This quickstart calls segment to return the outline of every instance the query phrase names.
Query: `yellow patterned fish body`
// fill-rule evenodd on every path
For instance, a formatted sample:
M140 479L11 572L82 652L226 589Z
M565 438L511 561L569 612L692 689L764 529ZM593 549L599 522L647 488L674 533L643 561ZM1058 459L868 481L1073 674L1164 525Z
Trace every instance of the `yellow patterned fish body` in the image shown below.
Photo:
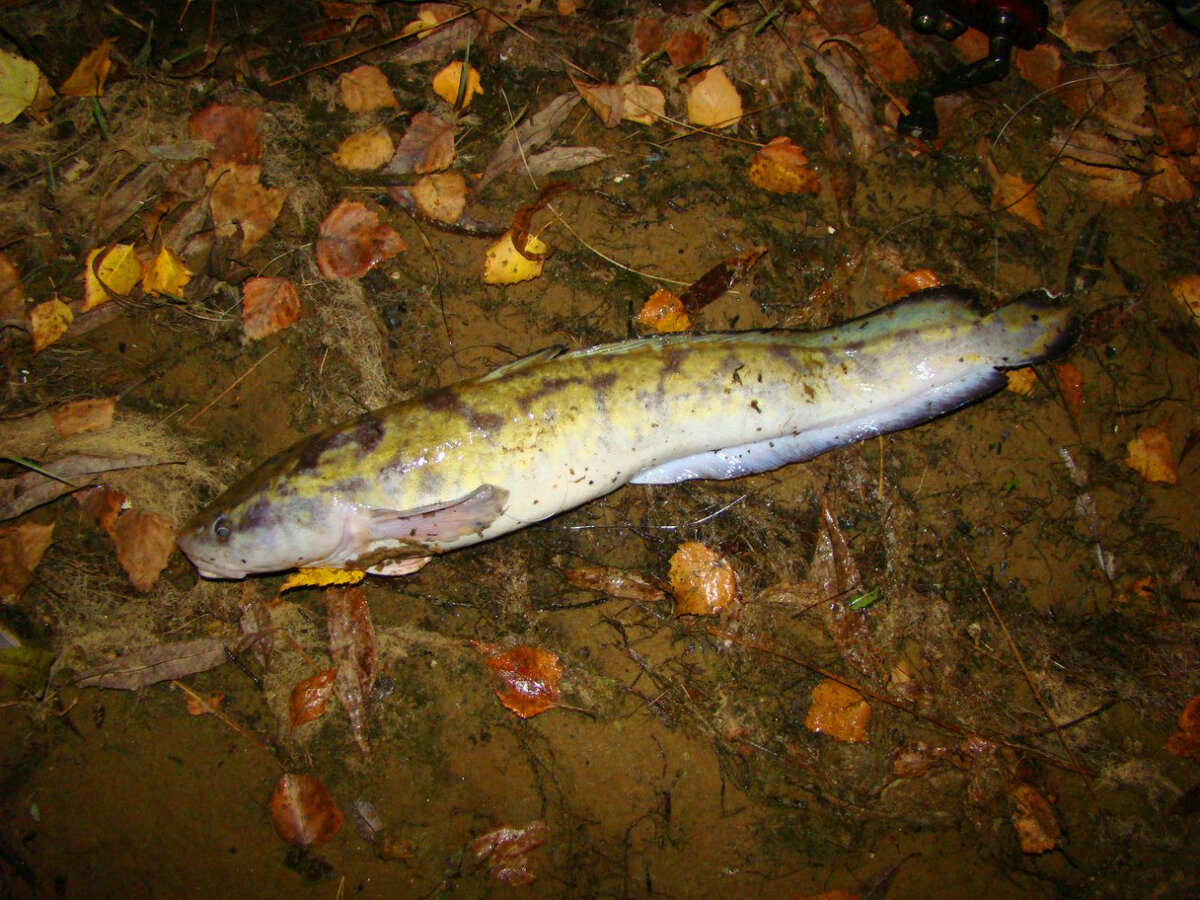
M485 375L369 413L310 437L264 464L202 511L180 538L180 545L205 577L234 578L301 567L367 568L390 573L410 571L430 556L503 535L588 502L630 482L662 484L697 478L730 478L774 469L846 444L924 422L1001 389L1004 369L1040 361L1065 351L1078 332L1069 312L1052 304L1045 292L1027 295L987 315L978 312L972 295L960 289L937 287L831 329L813 332L768 331L645 338L569 352L545 350Z

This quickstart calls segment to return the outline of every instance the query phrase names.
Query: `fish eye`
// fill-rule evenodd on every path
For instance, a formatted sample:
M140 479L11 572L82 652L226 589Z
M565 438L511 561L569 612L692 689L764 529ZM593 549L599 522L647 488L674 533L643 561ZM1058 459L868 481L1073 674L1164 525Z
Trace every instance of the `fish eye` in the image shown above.
M222 541L228 540L232 533L232 524L229 518L225 516L219 516L213 524L213 532L216 537Z

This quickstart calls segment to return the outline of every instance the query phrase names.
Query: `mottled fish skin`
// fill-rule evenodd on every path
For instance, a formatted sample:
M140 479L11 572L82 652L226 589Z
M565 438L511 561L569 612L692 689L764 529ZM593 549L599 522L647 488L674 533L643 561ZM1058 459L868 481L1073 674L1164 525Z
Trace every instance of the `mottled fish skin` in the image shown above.
M306 439L255 470L199 514L180 539L180 545L205 577L234 578L301 567L365 568L430 556L499 536L571 509L630 482L669 483L700 477L735 477L810 458L826 450L929 420L994 392L1004 385L1003 369L1045 360L1066 351L1077 335L1077 323L1043 292L1027 295L986 316L977 311L973 294L958 288L934 288L832 329L808 333L773 331L672 336L639 339L561 354L544 351L483 376L378 410Z

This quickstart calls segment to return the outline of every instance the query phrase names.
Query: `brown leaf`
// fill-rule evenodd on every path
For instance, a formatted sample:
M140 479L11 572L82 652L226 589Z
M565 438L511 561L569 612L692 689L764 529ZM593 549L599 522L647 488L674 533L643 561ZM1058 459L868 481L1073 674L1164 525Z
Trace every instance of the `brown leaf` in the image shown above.
M370 753L367 731L367 701L373 686L377 669L377 642L365 596L360 588L329 589L324 592L331 656L336 666L335 687L349 721L352 735L363 752Z
M1011 790L1010 795L1016 803L1017 808L1013 815L1013 821L1022 851L1029 854L1039 854L1047 852L1055 848L1061 835L1061 829L1054 813L1051 801L1038 789L1028 783L1019 783Z
M536 113L522 121L508 132L497 149L493 154L475 188L477 192L497 176L519 167L530 152L544 146L580 100L580 95L574 91L557 96Z
M634 25L634 45L639 55L646 56L657 51L662 46L663 38L663 20L656 16L648 16L636 19Z
M115 523L127 499L124 494L99 486L76 492L75 498L82 512L94 520L112 538Z
M329 792L321 782L309 775L289 773L280 777L270 804L271 819L277 833L287 843L303 847L312 847L329 840L339 831L344 819Z
M1128 442L1125 464L1137 471L1144 481L1152 483L1175 484L1177 480L1177 471L1170 439L1162 427L1150 426L1139 430L1137 436Z
M1030 50L1016 49L1013 55L1013 65L1019 75L1039 91L1048 91L1058 86L1062 80L1062 69L1061 54L1057 47L1048 42L1043 42Z
M596 146L559 146L531 155L526 160L523 168L532 178L559 172L570 171L588 166L608 158L612 155Z
M391 226L379 224L378 214L361 203L344 199L329 214L320 226L316 248L316 253L319 269L326 278L356 278L406 249L406 243Z
M115 408L116 398L98 398L70 402L56 408L52 413L55 430L60 437L103 430L111 425Z
M825 734L837 740L852 743L864 743L868 741L867 733L871 712L869 705L858 691L839 682L827 678L820 682L812 692L812 702L803 724L811 731Z
M1073 421L1078 424L1084 402L1082 374L1074 364L1067 362L1059 362L1052 365L1057 385L1065 406Z
M57 297L34 306L30 311L30 329L33 341L34 353L39 352L57 341L66 334L75 317L70 307Z
M96 687L110 689L137 690L147 685L185 677L212 669L226 662L228 657L224 642L214 638L202 638L197 640L162 644L125 653L109 663L82 676L76 684L80 687Z
M420 112L413 117L407 130L400 140L393 158L386 171L392 174L401 175L411 173L422 174L447 169L455 160L454 135L454 126L452 122L443 120L427 112Z
M886 81L895 84L916 80L920 73L919 67L905 46L893 31L885 25L878 24L857 35L855 42L862 52L864 56Z
M14 517L45 503L89 485L95 475L108 471L152 465L156 462L148 457L132 455L114 459L82 455L73 455L54 462L41 465L41 469L56 477L52 478L32 470L18 477L0 480L0 520Z
M593 591L615 598L631 600L636 602L656 604L665 600L667 596L665 591L643 575L630 571L608 566L582 566L564 570L564 577L571 586L581 589Z
M742 102L738 91L721 66L716 66L688 79L687 112L688 121L701 127L722 128L735 126L740 122L743 112Z
M290 280L282 277L256 277L247 280L242 287L242 323L247 338L254 340L261 339L289 326L299 319L301 303L297 290Z
M699 542L687 542L680 546L671 559L669 576L676 603L675 615L718 615L736 600L738 593L736 576L729 562Z
M213 103L192 115L188 123L192 136L211 142L213 146L208 158L213 167L219 167L229 163L248 164L256 163L261 159L263 146L258 127L261 111L257 109Z
M723 295L744 278L750 269L767 250L766 246L757 246L749 250L738 253L716 264L690 285L680 295L680 300L687 313L693 315Z
M1198 127L1195 114L1183 107L1166 104L1156 104L1153 109L1155 119L1161 134L1166 150L1186 157L1195 154L1200 147L1200 127Z
M674 34L667 40L664 48L673 66L677 68L685 68L703 60L707 54L708 46L708 39L706 35L691 29L687 29Z
M103 97L105 82L111 68L110 56L113 40L107 38L78 63L73 72L57 91L64 96L85 97Z
M51 542L54 523L45 525L32 522L24 522L10 526L0 526L0 603L15 603L32 582L34 571Z
M13 319L21 317L25 311L23 283L19 271L3 252L0 252L0 319Z
M816 171L810 167L806 154L786 136L779 136L774 138L758 151L752 161L748 177L755 186L776 193L817 193L819 189L819 177Z
M289 700L289 728L294 731L298 727L324 715L329 697L333 691L337 669L336 666L321 671L296 683L291 692Z
M1133 23L1121 0L1082 0L1064 20L1059 33L1061 40L1074 51L1088 53L1107 50L1121 40L1132 35Z
M521 829L503 827L495 829L475 839L470 846L477 861L487 860L490 873L498 880L509 886L528 885L535 880L532 861L528 858L530 853L545 843L548 836L548 827L544 821L536 820Z
M221 172L213 185L210 204L216 234L220 237L229 237L235 234L240 226L242 237L239 253L244 255L264 239L277 220L288 191L277 188L267 188L260 183L261 166L230 163Z
M1200 274L1191 273L1170 279L1167 284L1173 298L1182 305L1194 320L1200 322Z
M186 695L185 705L189 715L196 716L211 714L220 707L224 700L225 694L219 691L203 695Z
M1023 180L1020 176L1010 173L998 173L993 170L995 181L992 203L993 209L1000 211L1006 211L1020 217L1038 229L1044 229L1044 221L1037 202L1035 186Z
M341 101L349 111L357 113L369 112L385 108L399 108L399 104L394 95L385 74L375 66L363 65L339 77L339 88Z
M411 187L411 194L415 203L422 213L437 221L449 223L456 221L461 217L466 207L467 195L467 183L463 175L456 173L437 173L423 176Z
M506 686L495 691L503 705L522 718L530 718L557 705L560 695L560 686L563 670L557 655L540 647L518 646L503 650L492 645L472 642L473 646L485 656L485 664Z
M1166 745L1167 751L1176 756L1187 757L1200 760L1200 694L1192 697L1185 706L1178 719L1177 729L1170 737Z
M395 148L391 136L385 127L380 126L364 132L354 134L344 139L332 156L331 161L337 166L348 171L372 171L385 165L392 159Z
M138 590L147 591L156 583L174 549L177 533L174 523L169 519L156 514L128 510L119 516L114 526L112 535L118 560L129 576L131 582Z
M686 331L691 328L691 321L683 302L679 296L666 289L658 289L646 301L634 317L634 324L642 333L673 333Z

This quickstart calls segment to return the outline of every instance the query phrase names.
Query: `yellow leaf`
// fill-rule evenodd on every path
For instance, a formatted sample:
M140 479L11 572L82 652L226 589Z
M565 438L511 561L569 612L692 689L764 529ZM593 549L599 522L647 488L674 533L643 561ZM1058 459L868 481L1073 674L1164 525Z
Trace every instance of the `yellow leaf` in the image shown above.
M819 189L819 177L816 171L809 166L806 154L787 137L779 136L760 149L753 159L749 174L750 181L758 187L776 193L816 193Z
M1155 425L1140 430L1135 438L1127 444L1126 464L1139 473L1145 482L1172 484L1176 483L1177 471L1170 439L1166 432Z
M109 57L113 40L107 38L94 50L81 60L72 73L59 89L59 93L67 96L84 97L98 97L103 95L103 87L111 66Z
M6 124L11 122L32 103L36 95L40 72L35 64L24 58L0 49L0 124Z
M639 124L650 125L665 118L665 97L662 91L655 86L632 83L623 85L624 101L623 119Z
M456 61L451 63L440 71L434 77L432 86L435 93L450 104L455 105L458 98L463 69L463 63ZM465 109L469 106L474 94L484 94L479 73L474 67L467 66L466 86L463 92L461 103L457 103L456 108Z
M737 597L737 586L735 573L728 561L699 542L688 542L681 545L670 560L669 578L676 601L676 615L716 615L729 606Z
M38 352L60 339L67 331L74 318L70 306L56 298L36 306L30 311L31 329L33 339L34 351Z
M1018 176L1008 173L998 175L993 195L993 207L1010 212L1024 219L1036 228L1040 229L1044 227L1043 218L1037 203L1035 187L1026 182Z
M812 692L812 704L803 724L811 731L825 734L837 740L852 743L867 743L867 732L871 711L862 694L853 688L831 679L824 679Z
M669 333L687 331L691 326L690 319L682 301L677 295L665 289L660 289L654 292L635 316L635 324L643 330L659 333Z
M393 141L386 128L381 126L371 130L351 135L344 140L332 156L332 162L341 168L351 171L370 171L379 168L391 160L395 149Z
M1194 274L1187 274L1171 279L1166 283L1174 299L1187 309L1193 319L1200 320L1200 275Z
M1038 378L1032 367L1025 368L1006 371L1007 384L1006 389L1022 396L1031 395Z
M724 128L738 124L743 112L742 102L736 88L720 65L707 70L690 82L691 86L687 101L687 117L691 123L704 127Z
M353 585L363 581L366 572L354 570L322 568L300 569L288 576L280 587L280 594L292 589L302 587L318 587L344 585Z
M142 275L142 265L131 245L116 244L94 250L88 255L85 268L84 297L83 312L89 311L109 301L113 294L124 297L138 284Z
M173 251L164 246L142 275L143 288L148 295L165 295L178 296L191 279L193 274Z
M412 186L411 191L414 200L420 210L435 220L448 223L457 221L465 210L467 194L467 181L460 173L436 173L423 176Z
M513 243L511 231L506 233L488 249L485 259L483 279L486 284L514 284L540 277L545 259L528 259L519 253ZM548 252L548 246L537 238L530 235L525 250L530 253L540 255Z

